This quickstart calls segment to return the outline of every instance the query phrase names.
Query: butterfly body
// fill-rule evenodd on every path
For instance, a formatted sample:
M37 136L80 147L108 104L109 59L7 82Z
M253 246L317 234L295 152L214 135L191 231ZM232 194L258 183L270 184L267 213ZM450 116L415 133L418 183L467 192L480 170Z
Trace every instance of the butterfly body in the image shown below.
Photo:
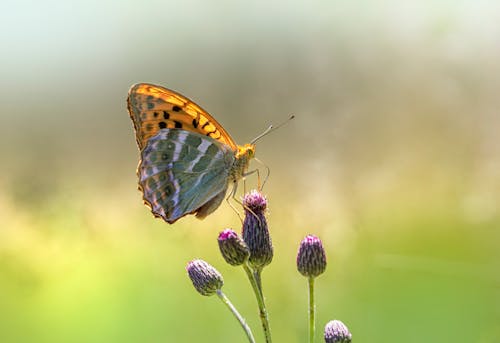
M180 218L188 214L195 214L199 218L203 218L217 209L224 198L229 184L238 182L244 175L255 152L254 144L237 145L221 125L198 105L181 95L162 87L144 83L131 86L128 98L128 109L135 128L137 144L141 153L141 157L137 171L139 179L139 188L143 193L143 200L155 216L161 217L169 223L173 223Z

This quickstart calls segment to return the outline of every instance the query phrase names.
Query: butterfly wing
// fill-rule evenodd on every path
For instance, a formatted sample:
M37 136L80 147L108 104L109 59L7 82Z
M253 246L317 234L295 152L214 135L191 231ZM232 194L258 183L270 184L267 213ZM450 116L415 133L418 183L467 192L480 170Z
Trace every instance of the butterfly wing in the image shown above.
M163 129L150 139L141 153L141 161L138 168L139 186L143 193L143 199L150 208L155 216L159 216L169 223L173 223L180 218L188 214L196 213L198 217L202 218L215 210L220 204L227 190L230 170L235 158L234 153L231 148L214 139L202 134L173 128L175 129Z
M232 150L236 150L237 146L234 141L221 125L206 111L189 99L173 91L160 86L144 83L140 83L132 86L129 92L127 100L129 114L134 124L136 135L136 141L141 151L146 145L148 140L157 134L161 129L170 128L175 128L182 129L198 133L214 139L221 143L229 146Z

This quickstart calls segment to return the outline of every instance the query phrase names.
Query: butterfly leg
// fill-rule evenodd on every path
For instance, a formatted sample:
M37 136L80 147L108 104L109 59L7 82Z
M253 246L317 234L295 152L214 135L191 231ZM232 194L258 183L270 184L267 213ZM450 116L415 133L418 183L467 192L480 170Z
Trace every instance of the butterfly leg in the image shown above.
M257 173L258 183L258 190L260 190L260 173L258 168L256 169L255 169L245 173L243 173L242 178L243 178L244 190L244 194L248 193L247 192L246 185L246 177L251 175L255 173Z
M231 191L226 199L226 201L233 210L235 211L239 218L242 223L242 225L244 221L240 213L233 205L230 201L230 199L233 199L236 203L240 204L243 208L251 213L258 219L258 220L260 224L260 218L248 207L241 201L237 199L236 194L238 183L234 181L233 186L233 187ZM256 172L258 173L257 169L252 171L248 174L252 174Z
M259 177L259 190L262 190L268 179L270 175L270 168L260 160L259 159L254 157L254 160L262 165L266 168L266 174L263 184L262 182L262 186L260 186L260 176L258 173Z
M244 207L243 203L236 198L236 193L238 184L237 182L233 182L233 187L231 191L227 197L226 196L226 201L233 210L238 216L241 222L243 223L243 220L238 210L233 205L230 201L230 199L232 199Z

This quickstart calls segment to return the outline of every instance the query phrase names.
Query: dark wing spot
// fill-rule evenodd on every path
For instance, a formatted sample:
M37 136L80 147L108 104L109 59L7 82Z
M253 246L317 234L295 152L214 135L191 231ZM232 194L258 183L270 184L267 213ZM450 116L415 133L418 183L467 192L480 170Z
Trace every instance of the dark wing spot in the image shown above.
M195 119L197 118L193 119L192 124L194 128L197 128L199 124L199 122Z
M179 106L175 105L174 105L172 109L174 112L180 112L181 110L181 108Z
M160 129L163 129L167 127L167 124L166 123L162 121L162 122L159 123L159 125Z
M215 133L216 132L218 131L216 130L209 132L205 135L211 137L211 135Z
M183 126L181 122L177 121L174 121L175 125L175 128L182 128L182 126Z
M167 183L164 187L164 192L167 197L169 197L174 194L175 194L175 188L173 184L171 183Z
M163 118L166 120L168 120L170 117L169 113L167 111L163 111Z
M158 112L154 112L154 116L155 118L158 117L159 113L158 115Z

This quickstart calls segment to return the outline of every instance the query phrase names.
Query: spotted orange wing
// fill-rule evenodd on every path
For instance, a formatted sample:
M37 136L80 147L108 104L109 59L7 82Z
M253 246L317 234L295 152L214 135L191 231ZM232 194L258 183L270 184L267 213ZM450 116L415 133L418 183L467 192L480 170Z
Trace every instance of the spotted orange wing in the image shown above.
M129 114L134 124L138 147L142 151L150 138L156 135L161 129L168 128L178 128L203 134L231 147L235 151L239 148L231 137L219 123L206 111L189 99L173 91L163 87L145 83L140 83L132 86L129 92L127 101Z

